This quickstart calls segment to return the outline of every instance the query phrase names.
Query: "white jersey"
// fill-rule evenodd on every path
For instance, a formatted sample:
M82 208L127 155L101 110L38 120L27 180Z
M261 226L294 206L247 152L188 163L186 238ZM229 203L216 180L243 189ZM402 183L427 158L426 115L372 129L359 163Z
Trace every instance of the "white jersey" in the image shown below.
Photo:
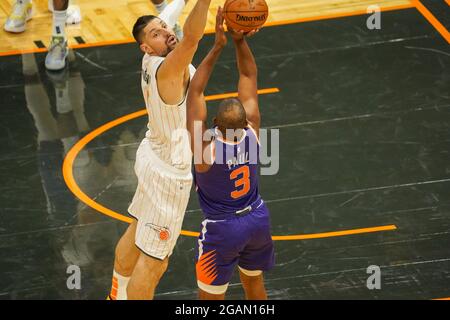
M186 96L179 105L166 105L159 96L156 80L156 72L165 58L145 55L143 59L142 88L149 119L147 132L137 151L135 167L135 172L138 179L138 187L127 211L138 220L135 238L135 245L150 256L161 259L171 255L181 231L182 224L189 198L192 183L191 162L192 155L186 129ZM190 74L191 80L195 72L195 68L190 64Z
M141 85L148 115L148 129L146 136L153 151L162 161L170 166L183 171L190 170L191 162L191 149L187 136L181 138L180 133L186 134L186 95L178 105L168 105L163 102L159 94L156 79L156 74L161 64L164 61L165 57L152 56L145 54L142 63L142 76ZM190 76L191 80L195 72L195 68L191 65L189 65Z

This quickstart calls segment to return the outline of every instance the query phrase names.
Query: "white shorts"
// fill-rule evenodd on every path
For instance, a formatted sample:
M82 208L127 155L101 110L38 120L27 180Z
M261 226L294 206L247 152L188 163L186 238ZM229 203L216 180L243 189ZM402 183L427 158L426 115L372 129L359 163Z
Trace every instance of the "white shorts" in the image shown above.
M138 148L136 157L135 170L138 180L138 186L132 201L128 209L129 213L138 220L135 241L138 248L148 255L162 260L171 255L177 240L180 234L193 180L191 170L181 171L165 163L154 153L149 144L145 138Z

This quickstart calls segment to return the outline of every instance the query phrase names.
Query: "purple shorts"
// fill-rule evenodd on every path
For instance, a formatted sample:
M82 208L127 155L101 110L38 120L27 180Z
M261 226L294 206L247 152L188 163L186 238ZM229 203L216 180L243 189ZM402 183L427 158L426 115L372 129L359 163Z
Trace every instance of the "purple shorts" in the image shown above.
M196 259L196 268L197 280L208 285L224 285L230 281L236 265L247 270L259 270L266 271L270 269L274 266L274 248L270 230L270 222L269 211L261 199L261 204L246 215L242 216L234 216L229 219L223 220L209 220L207 219L203 221L198 243Z

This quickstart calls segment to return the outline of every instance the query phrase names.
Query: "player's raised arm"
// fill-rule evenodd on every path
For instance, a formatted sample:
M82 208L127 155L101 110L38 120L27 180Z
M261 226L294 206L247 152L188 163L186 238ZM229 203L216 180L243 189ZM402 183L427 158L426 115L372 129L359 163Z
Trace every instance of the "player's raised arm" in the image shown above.
M227 42L227 39L224 31L223 22L222 8L219 6L216 18L216 34L214 46L200 64L190 84L187 99L187 128L190 134L191 140L191 148L195 158L195 154L203 155L204 150L208 146L209 142L202 139L202 144L198 143L199 139L194 139L199 136L203 137L203 135L206 130L207 110L204 96L204 92L215 65L221 53ZM208 164L203 163L201 164L195 164L197 171L201 172L207 169ZM195 123L201 124L201 132L195 132L195 130L199 130L200 127L195 125Z
M180 93L178 89L181 85L184 89L189 76L188 68L198 47L198 43L203 36L207 19L207 15L211 0L197 0L196 4L188 16L183 28L184 36L183 38L173 51L169 53L158 71L157 77L160 90L161 97L166 103L171 104L177 103L182 99L184 92Z
M238 32L228 28L229 32L232 36L236 51L237 62L239 71L239 77L238 92L239 98L246 112L248 123L259 133L260 121L260 115L258 103L257 84L257 66L251 50L248 45L243 32ZM257 30L248 33L247 36L251 36L257 32Z

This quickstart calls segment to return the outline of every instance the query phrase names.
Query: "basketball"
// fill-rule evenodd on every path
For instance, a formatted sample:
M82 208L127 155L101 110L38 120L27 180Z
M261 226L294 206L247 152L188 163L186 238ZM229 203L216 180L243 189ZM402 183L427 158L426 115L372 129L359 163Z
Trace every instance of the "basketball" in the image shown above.
M265 0L227 0L224 5L224 17L226 21L227 26L237 31L242 30L246 32L262 27L266 21L268 17L268 6Z

